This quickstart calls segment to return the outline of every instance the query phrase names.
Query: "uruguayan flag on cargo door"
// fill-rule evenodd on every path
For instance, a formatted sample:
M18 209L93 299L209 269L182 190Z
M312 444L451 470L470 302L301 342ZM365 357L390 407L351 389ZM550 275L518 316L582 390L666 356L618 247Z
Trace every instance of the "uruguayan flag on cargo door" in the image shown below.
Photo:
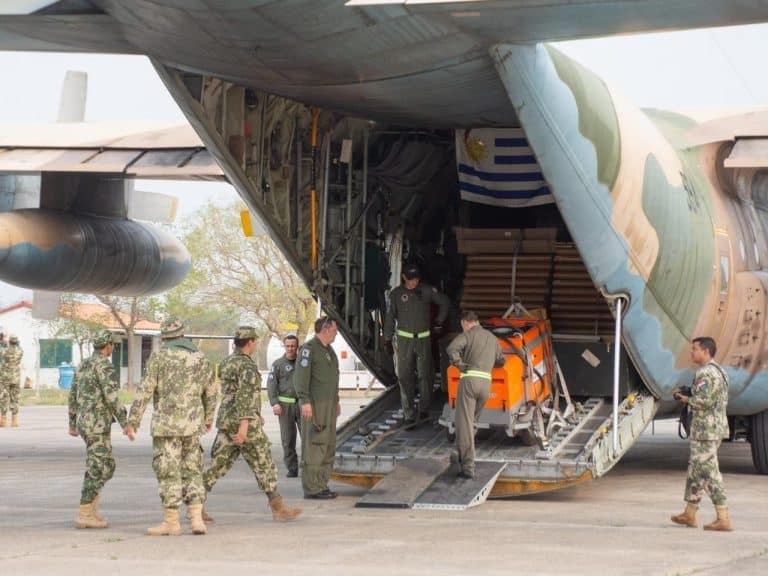
M528 207L554 202L553 198L532 150L529 146L523 130L519 128L485 128L480 129L456 130L456 153L460 192L463 200L505 207Z

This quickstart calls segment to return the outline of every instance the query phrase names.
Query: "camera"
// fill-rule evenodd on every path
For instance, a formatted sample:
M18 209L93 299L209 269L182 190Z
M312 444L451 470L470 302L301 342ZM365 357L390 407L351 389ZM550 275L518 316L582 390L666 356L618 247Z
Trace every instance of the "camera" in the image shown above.
M677 392L675 392L674 397L677 399L684 396L685 397L690 397L692 396L692 392L691 387L687 386L682 386L680 387L679 387Z

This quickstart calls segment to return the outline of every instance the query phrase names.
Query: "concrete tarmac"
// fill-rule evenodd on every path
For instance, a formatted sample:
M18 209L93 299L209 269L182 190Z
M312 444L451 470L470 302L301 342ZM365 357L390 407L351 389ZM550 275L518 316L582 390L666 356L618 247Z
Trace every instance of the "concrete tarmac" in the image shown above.
M66 407L22 407L19 429L0 428L0 575L35 574L64 576L86 574L142 575L305 574L361 575L590 574L768 574L768 477L754 474L748 443L724 443L719 452L735 530L726 534L674 526L668 516L681 511L688 446L676 437L676 421L657 422L615 468L602 479L562 491L515 499L491 501L464 512L358 509L353 506L365 490L336 483L331 486L341 495L334 501L302 500L300 480L285 478L277 421L266 404L263 410L279 471L279 488L289 503L301 505L305 512L295 523L272 523L266 499L242 459L211 493L207 509L216 519L206 536L192 536L186 521L182 537L146 537L145 528L161 521L162 509L151 465L150 415L146 414L139 438L132 445L116 426L112 427L118 470L103 491L101 510L111 525L107 530L75 530L73 524L77 510L84 463L83 441L67 435ZM700 511L700 525L715 518L710 501ZM342 417L350 415L362 401L345 398ZM204 437L206 464L213 432Z

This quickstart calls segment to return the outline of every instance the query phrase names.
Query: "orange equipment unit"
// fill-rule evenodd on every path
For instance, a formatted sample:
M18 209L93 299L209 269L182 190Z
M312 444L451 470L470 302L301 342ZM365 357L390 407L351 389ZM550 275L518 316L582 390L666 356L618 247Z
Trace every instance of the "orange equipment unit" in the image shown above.
M506 364L502 367L493 369L490 396L484 407L485 418L481 416L479 427L506 427L509 435L514 436L514 430L523 426L517 425L517 415L528 410L528 406L542 403L552 395L552 381L554 369L551 341L546 320L531 318L492 318L481 325L495 334L506 357ZM448 407L451 415L455 408L460 376L459 370L454 366L450 366L447 373L448 393ZM502 418L489 417L488 411L496 411L509 414Z

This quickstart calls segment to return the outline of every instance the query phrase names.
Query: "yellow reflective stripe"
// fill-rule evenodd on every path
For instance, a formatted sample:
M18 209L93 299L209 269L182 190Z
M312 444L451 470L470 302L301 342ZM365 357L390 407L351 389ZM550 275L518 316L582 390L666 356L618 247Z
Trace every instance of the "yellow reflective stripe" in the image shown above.
M461 378L466 377L474 377L486 379L491 381L492 378L490 373L477 370L469 370L465 373L461 373Z
M282 403L291 404L297 403L297 399L292 397L282 396L278 396L278 401Z
M416 338L423 339L421 338L426 338L430 336L430 330L423 331L418 333L414 333L397 329L397 335L402 337L411 339Z

